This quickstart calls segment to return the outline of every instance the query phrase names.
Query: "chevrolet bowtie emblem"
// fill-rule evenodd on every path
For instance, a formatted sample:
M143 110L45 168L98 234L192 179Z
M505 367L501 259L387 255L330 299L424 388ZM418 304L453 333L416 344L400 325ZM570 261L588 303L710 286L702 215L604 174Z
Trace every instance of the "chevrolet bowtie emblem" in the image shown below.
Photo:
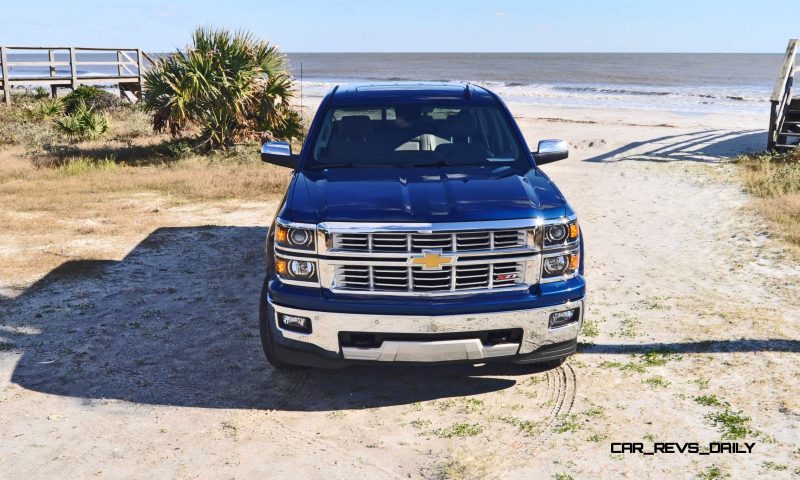
M454 257L449 256L442 256L439 252L431 251L423 251L423 255L419 257L412 257L411 261L412 265L422 266L422 270L440 270L442 266L451 263Z

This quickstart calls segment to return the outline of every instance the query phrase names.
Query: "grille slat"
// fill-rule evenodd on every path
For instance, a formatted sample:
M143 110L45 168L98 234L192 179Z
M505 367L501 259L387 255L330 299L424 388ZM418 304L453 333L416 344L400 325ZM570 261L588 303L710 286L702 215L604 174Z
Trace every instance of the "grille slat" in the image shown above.
M446 266L439 270L425 270L420 267L400 266L361 266L337 265L335 269L336 287L353 290L396 292L402 291L435 292L456 291L489 288L494 289L509 288L523 283L524 261L496 263L492 265L464 265Z
M421 233L417 232L403 233L376 232L372 233L333 233L333 247L337 250L342 251L361 252L414 253L426 250L440 250L446 253L457 251L492 250L522 247L526 246L525 236L526 229L513 230L443 232L441 233Z

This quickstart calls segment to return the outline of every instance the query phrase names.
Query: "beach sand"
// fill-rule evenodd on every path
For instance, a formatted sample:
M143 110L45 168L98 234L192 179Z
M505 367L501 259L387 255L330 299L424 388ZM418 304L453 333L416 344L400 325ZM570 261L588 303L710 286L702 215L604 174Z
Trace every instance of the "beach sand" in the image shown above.
M544 166L578 213L585 237L589 308L578 354L553 371L499 365L432 367L363 367L334 371L300 370L286 374L273 371L264 361L258 337L257 300L263 276L263 235L278 202L212 202L159 210L162 228L143 238L125 237L108 246L90 276L70 276L68 271L31 271L31 277L48 280L22 288L10 288L16 279L0 277L7 296L0 313L0 340L10 346L0 352L0 477L8 479L53 478L519 478L691 478L717 469L736 478L789 478L800 473L800 400L798 353L800 297L800 266L752 209L726 157L766 147L765 115L686 115L655 111L548 108L510 104L532 149L540 139L563 138L573 146L568 160ZM680 442L708 443L739 434L755 445L751 454L666 455L611 454L611 442ZM62 252L80 252L81 244L64 244ZM38 247L19 243L13 255ZM305 99L309 114L319 99ZM145 199L142 213L159 199Z

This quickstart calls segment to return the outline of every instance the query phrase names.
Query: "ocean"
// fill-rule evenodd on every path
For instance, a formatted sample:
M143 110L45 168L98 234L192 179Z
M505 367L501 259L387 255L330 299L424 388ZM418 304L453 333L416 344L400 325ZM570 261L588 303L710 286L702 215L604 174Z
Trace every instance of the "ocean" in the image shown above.
M782 54L585 53L288 53L292 74L299 79L301 61L303 68L303 95L320 98L336 84L375 81L466 81L492 89L508 102L547 106L625 108L695 113L767 113L769 106L768 100L782 61ZM47 76L46 68L15 67L9 76ZM116 72L116 66L82 66L80 74ZM30 54L10 54L10 61L38 61L47 59ZM79 60L115 60L99 54L83 54Z
M339 83L370 81L466 81L490 88L508 102L547 106L626 108L695 113L767 113L769 106L769 97L783 59L782 54L585 53L290 53L288 56L293 74L299 78L301 61L303 68L303 94L310 96L320 96Z

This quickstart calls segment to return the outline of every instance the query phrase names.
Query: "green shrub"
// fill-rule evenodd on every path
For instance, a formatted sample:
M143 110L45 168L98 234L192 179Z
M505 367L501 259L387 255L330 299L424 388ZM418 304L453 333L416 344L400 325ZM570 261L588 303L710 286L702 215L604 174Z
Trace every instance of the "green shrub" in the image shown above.
M194 153L194 149L188 142L184 141L174 141L176 142L171 142L166 145L166 148L168 155L174 158L184 158L190 156Z
M34 110L37 116L44 119L55 117L64 113L65 109L63 101L57 98L44 98L35 104Z
M66 175L78 175L96 171L103 171L117 168L117 165L113 158L108 158L97 160L79 157L71 159L62 165L60 168Z
M12 115L18 123L39 122L56 117L64 113L64 103L59 99L45 98L16 107L12 111Z
M121 102L117 97L102 89L94 86L83 85L77 88L66 96L64 98L65 111L69 114L74 113L82 103L92 109L98 111L108 110L119 106Z
M192 127L200 130L200 141L210 148L227 148L242 140L259 140L264 138L297 139L303 137L299 113L289 104L294 94L292 80L287 71L285 57L277 48L244 32L232 33L226 30L199 29L194 32L191 43L186 49L160 59L145 75L144 104L152 113L153 128L157 132L169 131L175 137Z
M89 140L98 138L108 131L109 127L109 123L106 117L96 112L84 103L80 102L73 113L66 115L57 121L57 124L63 133L69 137L76 140Z
M34 90L33 95L35 99L42 99L47 98L50 96L50 92L48 92L48 90L41 86L37 86Z
M47 99L39 101L17 102L13 107L9 108L0 107L0 145L22 145L34 148L38 148L44 145L49 145L57 142L60 136L52 119L58 117L59 102Z

